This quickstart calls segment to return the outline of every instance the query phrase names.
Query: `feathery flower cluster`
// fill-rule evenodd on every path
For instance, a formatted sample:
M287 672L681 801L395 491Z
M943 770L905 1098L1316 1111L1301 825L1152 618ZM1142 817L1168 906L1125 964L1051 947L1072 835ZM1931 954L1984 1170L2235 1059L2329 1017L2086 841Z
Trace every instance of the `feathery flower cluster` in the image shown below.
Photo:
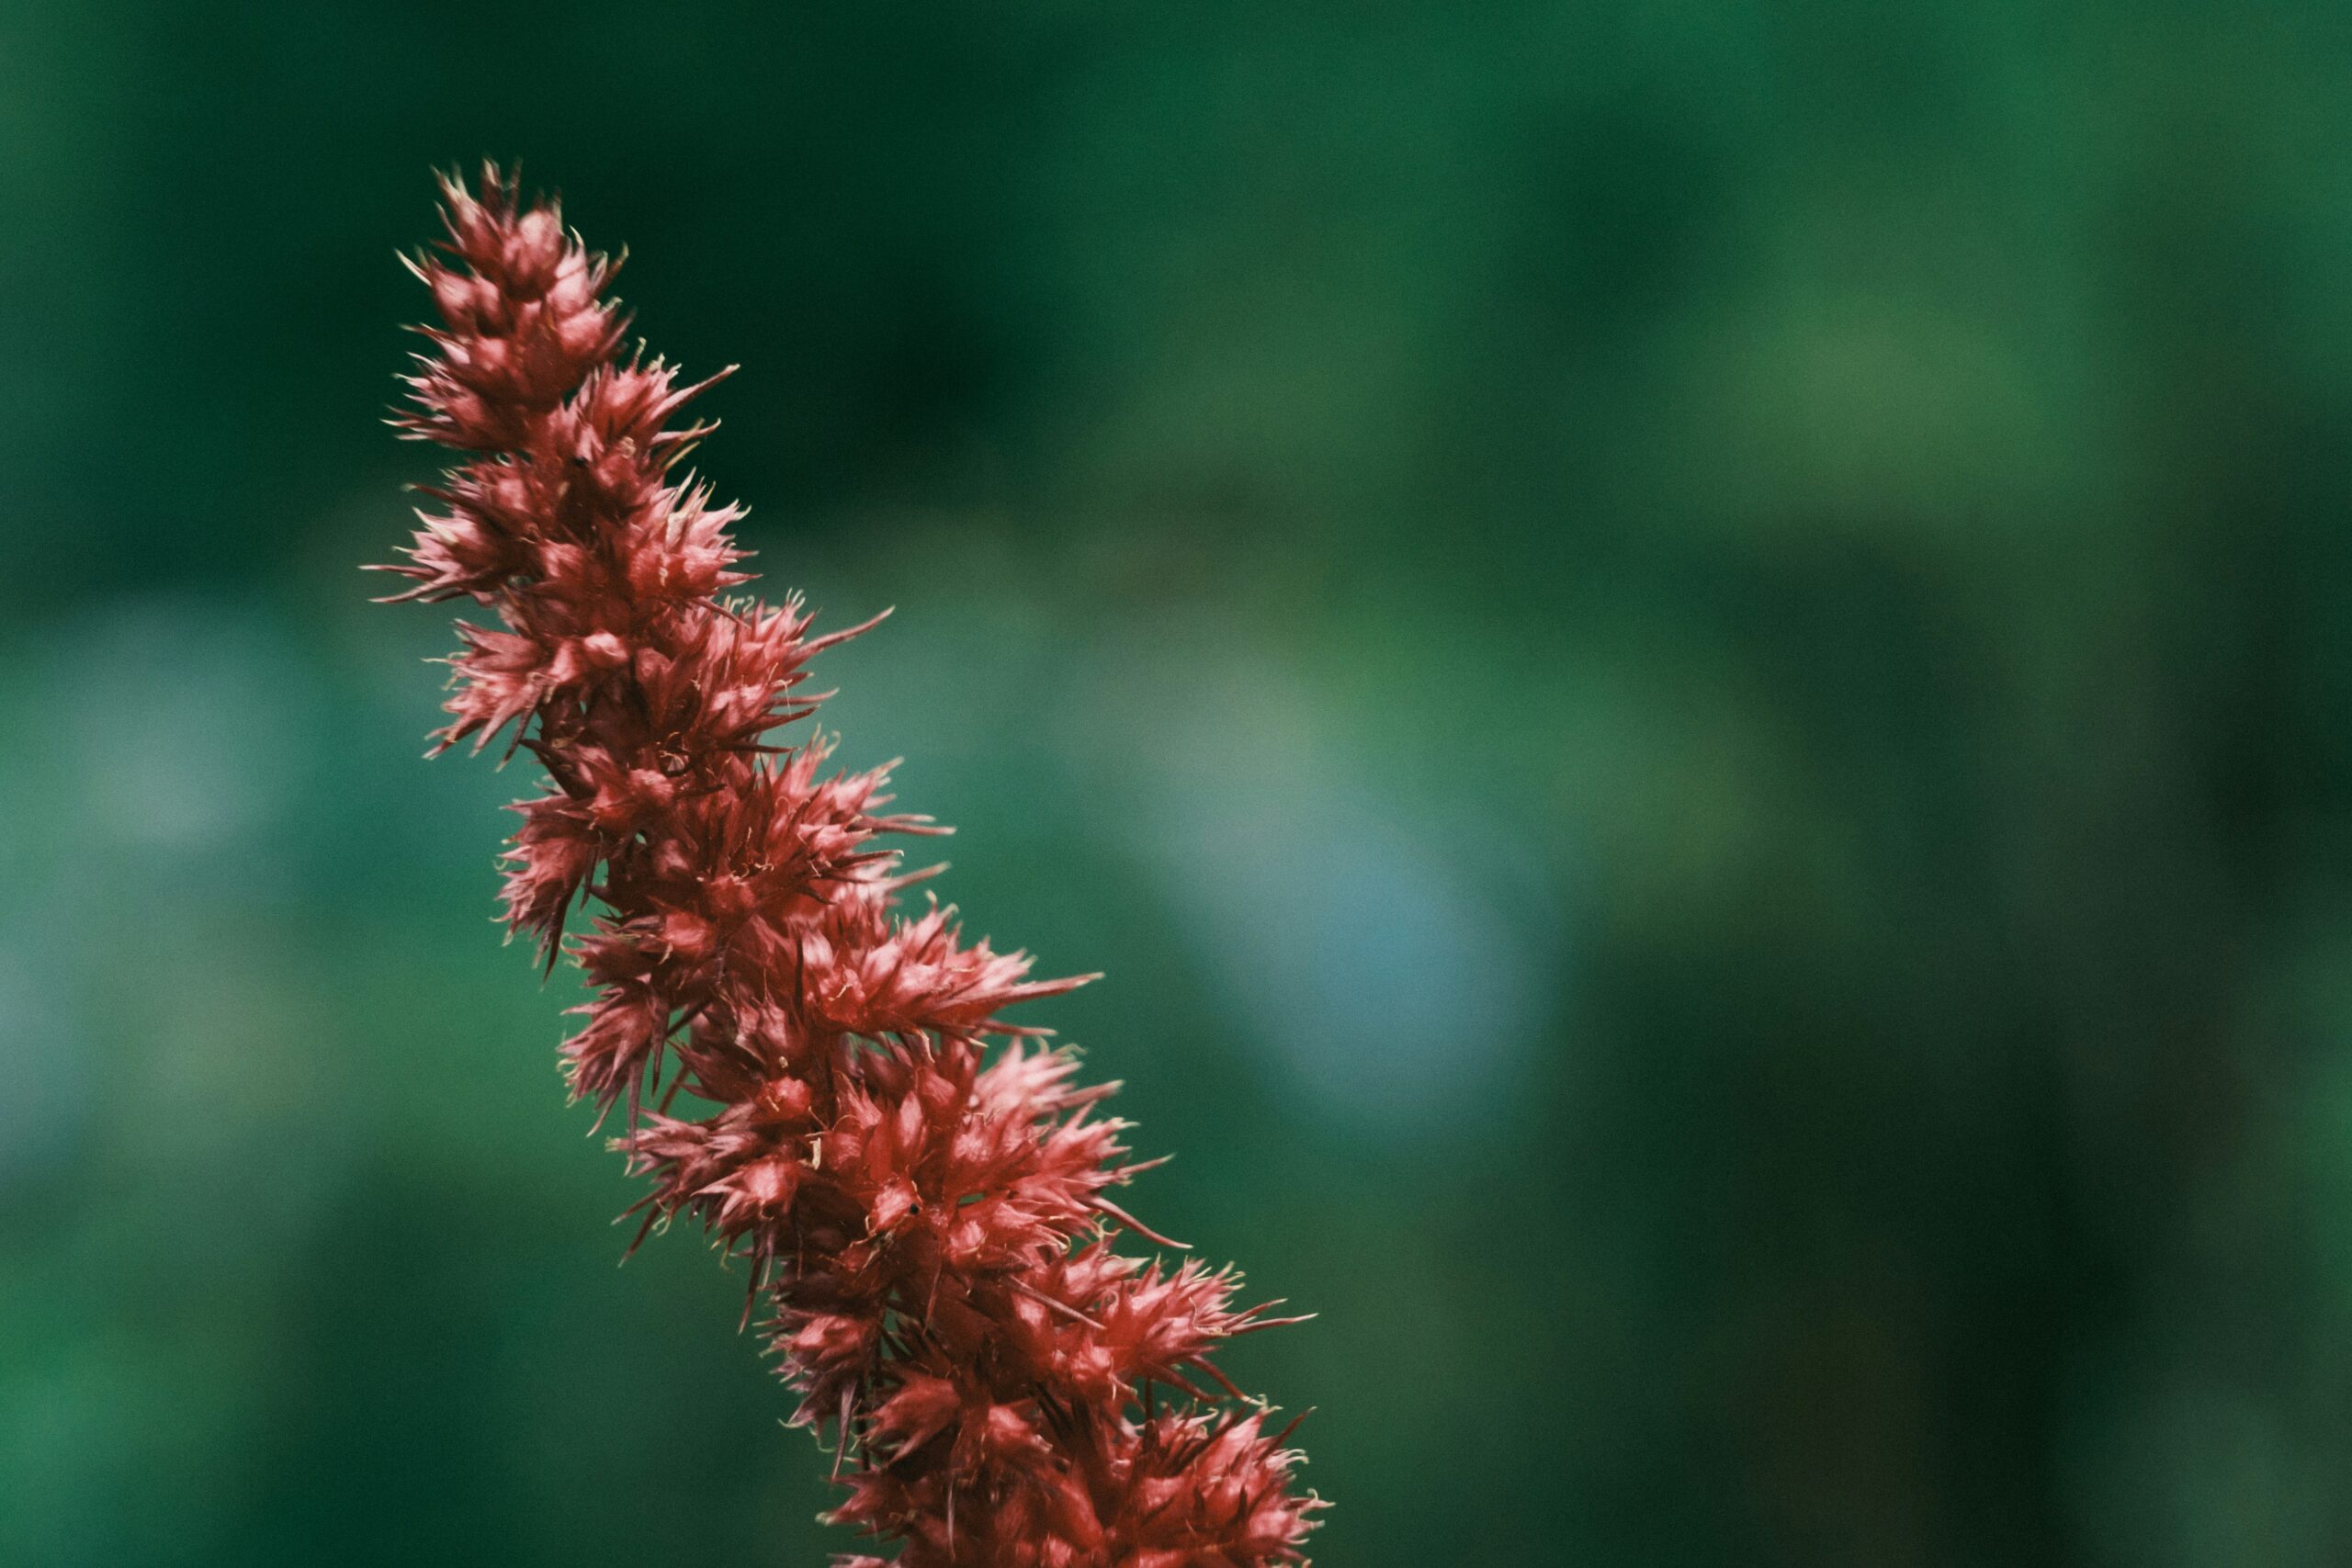
M865 627L816 637L803 606L726 596L747 581L728 528L740 513L679 468L708 425L674 422L698 391L661 361L619 355L626 320L605 292L615 265L566 233L553 203L522 204L515 183L487 166L477 190L444 179L446 243L411 263L439 308L400 429L466 455L428 494L399 598L476 600L500 625L464 624L439 750L512 730L548 774L507 853L503 898L509 928L577 958L595 993L561 1055L574 1095L628 1113L616 1145L650 1181L644 1225L691 1215L748 1265L750 1296L800 1403L796 1420L831 1437L846 1500L829 1517L895 1547L902 1568L1225 1568L1297 1562L1318 1501L1292 1488L1298 1455L1211 1360L1221 1340L1286 1320L1236 1304L1237 1273L1123 1256L1112 1244L1121 1229L1174 1248L1106 1196L1138 1169L1098 1106L1116 1085L1080 1086L1072 1057L1001 1014L1083 981L1028 979L1029 958L965 938L947 907L901 912L899 895L919 880L877 837L936 831L924 818L887 813L886 770L828 774L822 738L782 747L768 733L817 706L800 689L810 656ZM603 907L567 943L567 913L591 897Z

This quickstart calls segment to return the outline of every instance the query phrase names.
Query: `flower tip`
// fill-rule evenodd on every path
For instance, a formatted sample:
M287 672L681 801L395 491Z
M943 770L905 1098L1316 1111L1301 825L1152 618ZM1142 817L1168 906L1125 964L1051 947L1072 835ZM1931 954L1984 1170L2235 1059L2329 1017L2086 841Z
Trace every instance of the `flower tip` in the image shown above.
M1118 1205L1097 1195L1093 1201L1093 1207L1126 1228L1159 1245L1181 1251L1192 1251L1192 1244L1172 1239L1147 1226Z

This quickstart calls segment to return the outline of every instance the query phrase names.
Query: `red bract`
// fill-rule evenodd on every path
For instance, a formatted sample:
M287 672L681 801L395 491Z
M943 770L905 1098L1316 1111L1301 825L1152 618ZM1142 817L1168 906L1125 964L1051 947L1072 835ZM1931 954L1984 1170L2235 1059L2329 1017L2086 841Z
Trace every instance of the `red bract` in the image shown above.
M1236 1273L1121 1257L1116 1232L1165 1243L1103 1195L1138 1169L1097 1107L1115 1086L1080 1087L1073 1060L1001 1015L1082 979L1029 980L1029 958L965 940L947 908L899 910L910 875L880 837L933 831L925 818L885 814L884 773L825 773L826 744L779 745L769 733L817 705L797 693L811 655L857 630L814 637L802 606L718 596L746 581L728 528L739 513L676 468L706 427L674 422L697 391L661 361L616 357L626 321L603 292L615 267L566 235L554 204L520 205L515 186L487 167L477 191L444 180L446 243L412 264L440 310L401 431L472 455L446 474L401 571L418 600L474 599L499 625L465 625L439 749L506 732L547 771L505 857L506 920L581 964L596 993L562 1055L574 1094L628 1112L616 1145L650 1181L645 1224L691 1214L741 1257L803 1422L833 1440L847 1500L831 1517L891 1544L904 1568L1228 1568L1297 1562L1318 1501L1292 1488L1300 1461L1210 1359L1222 1340L1282 1321L1235 1304Z

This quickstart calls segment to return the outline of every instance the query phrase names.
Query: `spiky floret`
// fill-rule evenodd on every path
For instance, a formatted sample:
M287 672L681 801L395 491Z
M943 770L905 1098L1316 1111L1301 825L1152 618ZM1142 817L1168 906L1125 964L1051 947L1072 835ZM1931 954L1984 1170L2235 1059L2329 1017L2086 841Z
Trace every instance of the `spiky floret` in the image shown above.
M615 1145L649 1181L644 1225L690 1215L747 1262L750 1299L801 1403L796 1419L831 1439L847 1499L830 1517L895 1548L903 1568L1231 1568L1295 1562L1319 1501L1293 1490L1299 1456L1213 1364L1221 1341L1286 1320L1236 1304L1237 1273L1124 1257L1112 1245L1121 1230L1174 1247L1105 1196L1139 1169L1098 1107L1116 1085L1080 1086L1072 1056L1000 1015L1092 977L1030 980L1028 956L965 939L949 908L901 908L911 874L880 838L937 831L925 818L887 813L886 770L827 773L828 743L770 738L818 705L799 692L810 656L864 627L815 637L805 608L726 596L747 581L729 528L739 513L679 468L707 426L676 420L699 391L661 360L619 356L626 321L605 292L616 265L566 233L554 202L521 203L516 183L487 165L476 189L443 179L445 243L410 262L439 309L399 429L468 455L430 490L397 599L475 600L498 624L463 623L438 750L508 732L547 772L505 855L504 919L552 959L568 950L594 990L561 1056L574 1096L628 1111ZM597 908L567 942L567 919L586 900Z

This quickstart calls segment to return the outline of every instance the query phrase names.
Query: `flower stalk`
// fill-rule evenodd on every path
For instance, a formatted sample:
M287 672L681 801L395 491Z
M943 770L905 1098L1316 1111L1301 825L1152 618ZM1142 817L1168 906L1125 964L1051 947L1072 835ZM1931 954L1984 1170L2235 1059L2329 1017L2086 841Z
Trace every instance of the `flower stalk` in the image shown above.
M1291 1320L1238 1302L1238 1272L1119 1252L1121 1232L1181 1253L1106 1195L1140 1170L1100 1106L1117 1086L1080 1084L1073 1055L1003 1014L1093 978L1031 979L1029 956L965 937L951 908L904 898L932 870L907 870L886 839L940 832L927 818L888 810L887 771L828 772L828 740L775 736L818 707L803 687L811 656L866 627L817 636L797 597L772 605L733 593L749 580L729 529L741 513L681 468L711 425L681 417L702 390L663 362L620 351L627 320L606 292L616 264L586 251L549 201L524 204L515 182L488 166L475 187L443 179L445 242L409 262L438 308L399 430L458 452L401 563L408 600L474 600L496 624L463 623L438 750L506 737L546 772L504 857L503 914L510 930L580 964L594 994L560 1055L573 1096L624 1113L613 1145L648 1181L642 1227L689 1215L746 1263L748 1301L800 1402L794 1419L831 1443L845 1500L829 1515L896 1555L843 1557L846 1568L1243 1568L1296 1562L1320 1501L1294 1488L1300 1456L1213 1360L1224 1340Z

